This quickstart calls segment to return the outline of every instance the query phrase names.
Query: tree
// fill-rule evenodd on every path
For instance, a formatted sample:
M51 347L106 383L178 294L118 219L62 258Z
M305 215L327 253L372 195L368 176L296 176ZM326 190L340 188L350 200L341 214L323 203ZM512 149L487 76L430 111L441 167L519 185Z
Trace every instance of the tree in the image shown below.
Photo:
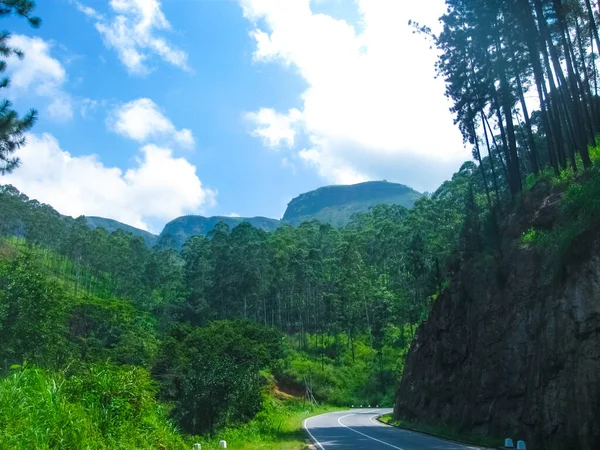
M20 165L19 158L13 156L14 152L25 144L25 133L31 129L37 120L37 112L32 108L22 119L12 107L11 101L5 99L0 102L0 174L9 173ZM25 18L33 28L37 28L41 25L41 20L37 17L31 15L35 6L35 2L28 0L0 0L0 17L5 17L14 14ZM20 50L9 45L10 32L4 31L0 33L0 72L4 72L7 67L7 58L15 56L22 60L25 54ZM10 85L9 77L4 77L0 82L0 89L5 89Z

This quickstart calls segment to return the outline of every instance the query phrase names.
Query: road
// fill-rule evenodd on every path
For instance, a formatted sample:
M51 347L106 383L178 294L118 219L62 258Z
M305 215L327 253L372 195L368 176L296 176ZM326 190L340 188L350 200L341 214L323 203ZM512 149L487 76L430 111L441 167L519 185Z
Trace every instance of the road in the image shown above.
M479 450L479 448L450 442L438 439L425 435L385 425L375 420L379 415L389 413L392 409L358 409L349 411L325 414L307 419L304 423L304 427L309 434L318 450L388 450L392 449L403 450Z

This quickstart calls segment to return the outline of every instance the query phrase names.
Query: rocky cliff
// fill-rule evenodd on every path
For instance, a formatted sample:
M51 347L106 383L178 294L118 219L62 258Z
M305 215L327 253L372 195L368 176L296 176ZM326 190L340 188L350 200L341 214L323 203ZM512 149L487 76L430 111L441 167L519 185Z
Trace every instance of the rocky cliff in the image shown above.
M527 198L521 212L512 215L503 228L503 258L480 257L463 264L457 271L449 287L436 302L427 321L419 327L406 362L404 375L398 391L394 416L430 423L451 425L467 432L481 432L502 438L507 437L526 440L532 449L600 449L600 222L594 225L574 240L568 251L559 257L539 247L524 245L518 237L533 225L540 229L551 228L559 210L560 193L543 191L544 200Z
M298 227L301 223L315 220L337 227L342 227L348 224L354 214L367 212L373 206L384 204L389 205L396 204L411 209L416 201L424 195L408 187L400 184L383 181L372 181L353 185L344 186L340 185L324 187L302 194L290 201L283 217L282 222Z

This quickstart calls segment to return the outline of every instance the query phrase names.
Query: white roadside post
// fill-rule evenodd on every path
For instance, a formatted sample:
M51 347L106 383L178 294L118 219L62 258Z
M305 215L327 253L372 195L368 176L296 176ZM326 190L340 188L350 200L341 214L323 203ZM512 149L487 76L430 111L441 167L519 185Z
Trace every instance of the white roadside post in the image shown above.
M219 448L227 448L227 444L226 441L222 440L219 443Z
M193 445L193 450L201 450L201 444L197 443Z
M507 449L512 449L514 448L514 444L512 439L510 438L506 438L505 441L504 447Z
M526 443L524 441L520 440L517 443L517 450L526 450Z

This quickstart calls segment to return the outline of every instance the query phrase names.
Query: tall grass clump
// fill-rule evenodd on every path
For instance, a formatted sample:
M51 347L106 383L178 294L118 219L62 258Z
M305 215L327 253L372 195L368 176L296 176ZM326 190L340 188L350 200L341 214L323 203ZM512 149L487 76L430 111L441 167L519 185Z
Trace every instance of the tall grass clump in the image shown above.
M118 367L107 364L98 364L90 367L77 375L70 376L63 372L52 372L37 368L14 368L11 374L0 381L0 450L59 449L186 449L191 448L179 434L168 418L168 410L154 399L156 390L147 371L138 367L124 366Z

